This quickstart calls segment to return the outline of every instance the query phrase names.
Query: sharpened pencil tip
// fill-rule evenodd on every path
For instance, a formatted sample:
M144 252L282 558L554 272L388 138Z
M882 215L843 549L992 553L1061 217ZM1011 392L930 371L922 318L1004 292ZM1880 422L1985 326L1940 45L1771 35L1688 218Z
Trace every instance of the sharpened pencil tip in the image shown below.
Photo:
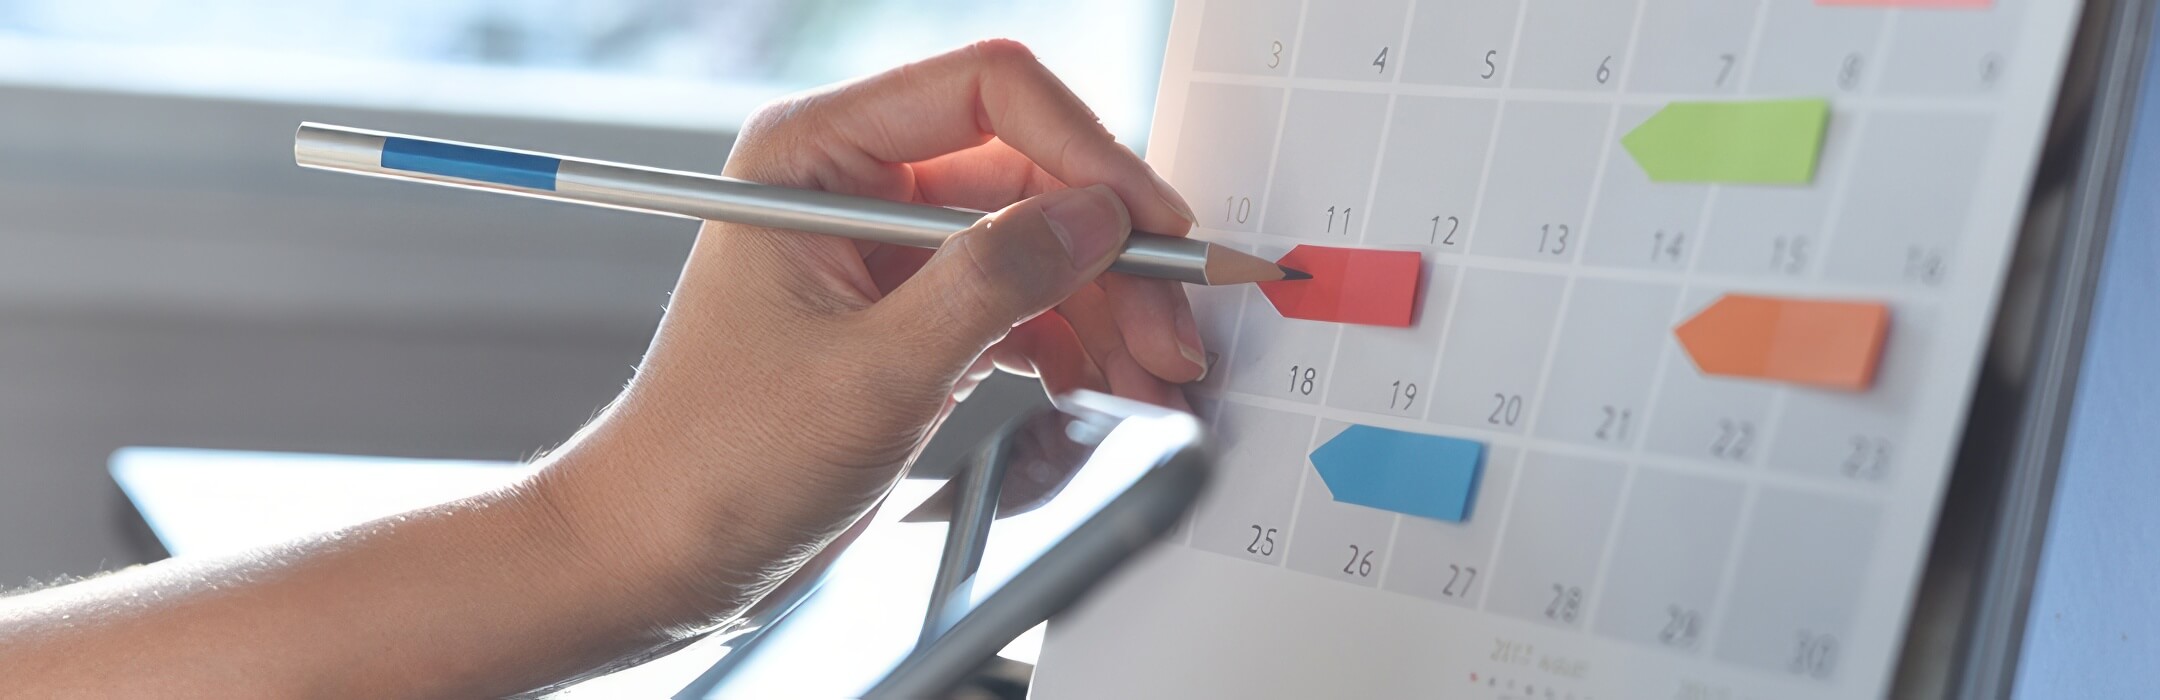
M1282 281L1291 281L1308 280L1314 277L1310 274L1293 268L1277 265L1283 272Z

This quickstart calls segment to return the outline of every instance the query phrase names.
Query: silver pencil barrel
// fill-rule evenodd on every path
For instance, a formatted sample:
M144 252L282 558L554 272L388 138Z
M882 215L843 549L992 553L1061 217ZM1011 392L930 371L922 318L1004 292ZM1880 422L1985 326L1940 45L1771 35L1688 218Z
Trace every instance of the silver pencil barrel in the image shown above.
M657 214L795 230L912 247L936 248L953 234L974 224L984 213L817 191L765 185L731 178L304 122L295 134L295 160L300 166L476 189ZM1196 240L1136 232L1110 270L1206 285L1207 244Z

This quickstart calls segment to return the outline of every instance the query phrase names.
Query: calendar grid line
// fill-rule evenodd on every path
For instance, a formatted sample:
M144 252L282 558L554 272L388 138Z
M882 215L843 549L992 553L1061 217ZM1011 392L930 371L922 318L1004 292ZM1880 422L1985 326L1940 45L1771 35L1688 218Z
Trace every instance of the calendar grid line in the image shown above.
M1425 602L1527 644L1600 662L1669 657L1673 668L1714 684L1745 678L1764 697L1862 689L1875 669L1854 658L1831 670L1786 668L1793 630L1834 636L1838 652L1871 649L1882 640L1873 621L1823 629L1777 610L1881 610L1879 595L1793 585L1764 567L1815 554L1756 551L1840 540L1831 534L1787 536L1812 510L1840 500L1866 516L1907 504L1913 490L1843 476L1838 438L1908 390L1902 381L1851 394L1708 373L1712 349L1673 331L1721 293L1885 303L1900 310L1895 359L1929 330L1924 318L1901 313L1966 300L1974 290L1964 277L1939 286L1897 274L1895 254L1909 240L1933 247L1932 229L1899 229L1893 179L1871 172L1926 147L1889 144L1907 121L1976 119L2023 107L2001 92L1913 89L1931 67L1949 84L1950 64L1905 54L1899 18L1920 32L1922 11L1822 9L1801 0L1687 4L1657 0L1566 7L1536 0L1472 7L1439 0L1397 0L1356 7L1301 0L1183 3L1163 89L1188 119L1179 185L1261 205L1249 231L1201 230L1266 252L1308 244L1419 251L1428 270L1410 330L1379 330L1282 319L1255 287L1211 297L1236 314L1209 327L1227 333L1203 395L1218 408L1209 424L1233 430L1266 425L1266 435L1236 434L1243 466L1215 512L1189 515L1184 540L1194 549ZM1817 167L1807 183L1669 182L1622 133L1676 101L1745 102L1785 97L1826 99L1836 129L1808 147ZM1476 516L1451 523L1335 500L1309 456L1345 424L1482 442L1485 481L1468 492ZM1762 422L1744 457L1712 446L1722 419ZM1273 556L1250 552L1230 526L1284 522ZM1310 231L1323 210L1349 202L1365 211L1354 234ZM1531 236L1572 214L1580 225L1564 254L1548 255ZM1524 398L1522 421L1487 425L1487 388ZM1384 552L1369 579L1343 569L1343 542ZM1775 271L1756 256L1793 237L1812 237L1804 262L1781 258ZM1592 434L1601 404L1633 411L1626 435ZM1545 583L1582 587L1575 612L1551 613ZM1279 370L1323 362L1319 391L1300 392L1304 366L1286 394ZM1441 245L1419 217L1464 217L1453 245ZM1393 380L1421 382L1417 406L1397 409L1385 392ZM1644 537L1670 538L1687 526L1689 552L1663 554ZM1505 672L1478 657L1441 660L1455 671ZM1454 566L1478 567L1474 592L1454 588ZM1660 637L1665 609L1688 625L1684 638ZM1603 674L1593 691L1602 698L1636 676ZM1978 53L1959 87L1983 83ZM1568 691L1569 680L1547 677L1536 684ZM1826 418L1825 411L1849 404L1852 418ZM1665 247L1687 226L1686 250ZM1213 9L1214 23L1183 19ZM1958 234L1991 226L1975 217ZM2030 70L2007 74L2029 88Z
M1744 482L1741 499L1737 509L1733 534L1725 553L1721 568L1720 579L1709 613L1712 624L1706 625L1700 648L1705 657L1715 657L1723 640L1724 621L1733 595L1739 571L1739 561L1744 551L1748 533L1753 527L1755 505L1765 484L1755 481Z
M1626 451L1631 454L1626 463L1626 481L1614 517L1614 526L1600 558L1599 571L1608 572L1617 547L1618 534L1625 524L1625 513L1634 482L1647 467L1641 462L1648 451L1646 441L1658 426L1660 400L1667 370L1674 361L1671 343L1661 342L1658 362L1652 373L1641 416L1641 430ZM1603 614L1604 590L1608 587L1601 583L1585 606L1589 616L1585 626L1594 629ZM1699 209L1696 229L1699 233L1706 226L1715 203L1716 187L1712 186L1706 194L1703 205ZM1683 282L1667 317L1673 322L1678 322L1686 308L1689 286ZM1701 245L1690 248L1688 266L1690 270L1699 257ZM1739 473L1736 480L1746 483L1753 481L1751 474ZM1692 653L1696 649L1690 648L1683 653Z
M1387 96L1376 146L1374 164L1366 189L1366 197L1360 205L1366 213L1365 224L1357 229L1358 242L1362 245L1367 241L1372 223L1373 206L1378 194L1380 180L1387 164L1387 148L1399 97L1391 91ZM1372 585L1376 588L1383 587L1395 556L1396 536L1400 527L1401 515L1390 513L1389 528L1382 547L1382 561ZM1331 372L1338 367L1345 332L1338 329L1335 344L1329 355L1328 366ZM1415 2L1411 2L1406 10L1406 18L1396 46L1402 46L1407 42L1411 24L1407 15L1415 13ZM1320 403L1325 404L1333 391L1335 380L1331 378ZM1399 80L1402 71L1398 70L1388 76L1391 84Z
M1504 97L1495 101L1493 118L1486 137L1477 183L1468 214L1469 239L1477 236L1483 223L1483 206L1486 200L1490 176L1499 139L1501 125L1505 115L1507 101ZM1461 260L1456 260L1454 276L1448 298L1444 301L1447 311L1430 359L1426 382L1429 394L1437 385L1443 364L1447 361L1446 352L1458 313L1460 295L1469 267ZM1509 46L1512 51L1513 41L1519 40L1520 31L1527 15L1527 7L1519 7L1515 20L1514 35ZM1428 422L1432 420L1433 403L1429 398L1417 415L1421 421ZM1500 76L1504 85L1510 73ZM1462 248L1468 249L1467 237ZM1436 259L1435 270L1439 263Z
M1605 123L1598 155L1592 168L1592 177L1586 203L1579 221L1580 230L1576 232L1578 240L1567 248L1564 265L1572 277L1574 271L1583 265L1581 249L1585 247L1596 223L1595 218L1614 143L1618 135L1619 109L1608 106L1605 111ZM1629 67L1623 65L1623 74Z
M1307 459L1302 454L1293 458L1299 474L1293 495L1290 513L1283 528L1287 538L1281 547L1281 558L1276 564L1287 569L1294 547L1299 544L1300 538L1296 534L1297 522L1302 514L1306 487L1311 477ZM1308 455L1320 434L1322 420L1315 416L1312 427L1305 441Z
M1811 275L1824 277L1832 253L1839 242L1846 199L1849 193L1853 158L1848 158L1836 187L1833 191L1824 216L1825 225L1821 245L1815 260L1811 262ZM1875 55L1883 55L1891 44L1891 38L1897 27L1897 14L1893 12L1884 16L1873 51ZM1846 138L1856 145L1860 143L1869 121L1869 112L1857 110L1853 117L1853 125ZM1866 88L1873 89L1880 79L1881 71L1870 71L1863 79Z
M1562 287L1541 365L1529 396L1537 397L1538 406L1525 420L1520 434L1526 442L1533 440L1544 409L1544 402L1553 365L1558 354L1561 325L1565 319L1577 281L1571 277L1566 279ZM1497 578L1501 572L1499 553L1502 549L1501 544L1510 523L1503 521L1495 538L1494 553L1494 562L1490 576ZM1526 444L1520 451L1517 468L1519 479L1523 478L1520 473L1528 471L1529 457L1533 449L1544 450L1543 444L1534 448ZM1510 511L1514 510L1518 504L1510 504ZM1587 581L1579 585L1588 585Z
M1711 625L1704 639L1705 654L1715 655L1723 643L1724 621L1729 615L1738 575L1742 550L1756 524L1754 511L1764 489L1773 488L1764 478L1749 481L1739 507L1733 538L1711 614L1720 624ZM1824 241L1814 260L1807 261L1807 278L1821 280L1830 240L1834 237L1857 158L1857 152L1840 164L1839 174L1831 191L1820 233ZM1778 471L1772 462L1780 435L1783 418L1792 390L1782 387L1773 391L1766 411L1762 435L1757 445L1762 462L1757 474L1772 474ZM1866 110L1854 111L1846 138L1857 144L1866 124ZM1889 40L1890 28L1887 18L1879 28L1874 54L1880 57ZM1873 86L1872 71L1870 77L1855 89L1856 93Z
M1502 549L1502 528L1510 520L1520 491L1527 458L1527 448L1516 448L1514 461L1505 490L1494 502L1500 511L1495 515L1502 527L1496 527L1494 538L1481 564L1484 572L1483 577L1487 585L1478 585L1476 600L1466 600L1465 603L1475 610L1484 611L1491 587L1489 583L1493 578L1494 570Z
M1301 457L1298 464L1298 477L1289 514L1283 529L1286 538L1281 548L1281 558L1274 563L1287 569L1291 554L1299 539L1294 535L1302 507L1304 491L1311 470L1306 468ZM1276 123L1275 146L1271 153L1263 197L1273 197L1276 167L1281 156L1281 143L1287 133L1287 122L1293 87L1285 87L1281 112ZM1303 37L1312 0L1300 0L1298 28L1293 40L1296 47L1286 68L1286 75L1295 76L1297 66L1304 56ZM1269 207L1263 205L1254 230L1266 230ZM1306 442L1308 452L1319 431L1319 420L1315 418L1311 433ZM1321 389L1324 395L1332 381L1323 381ZM1339 343L1340 329L1332 329ZM1246 300L1252 301L1249 293Z
M1682 280L1668 322L1674 326L1681 322L1692 290L1702 281L1699 269L1717 203L1724 186L1713 183L1705 187L1704 198L1693 229L1698 241L1686 251L1688 258L1681 271ZM1681 356L1677 342L1660 342L1659 359L1653 372L1643 418L1643 428L1639 440L1634 446L1635 459L1631 460L1631 472L1639 468L1641 456L1649 451L1648 440L1660 427L1659 422L1664 414L1658 410L1663 404L1663 391L1670 368L1678 362L1692 362ZM1741 72L1734 91L1745 96L1749 91L1756 57L1760 54L1761 37L1768 23L1769 0L1759 0L1751 13L1749 36L1742 50L1747 64ZM1745 470L1754 465L1752 461L1744 460L1738 467ZM1725 288L1743 288L1737 284L1727 284Z
M1372 206L1376 200L1381 173L1385 172L1389 136L1400 95L1391 92L1380 139L1380 152L1375 163L1372 185L1365 205L1368 213L1367 227L1360 232L1361 243L1369 238ZM1381 568L1374 583L1375 588L1385 589L1389 575L1394 569L1398 540L1404 516L1396 513L1391 519ZM1394 46L1407 48L1410 39L1420 1L1410 0L1407 5L1401 31ZM1400 86L1403 71L1398 69L1388 77L1391 86ZM1437 349L1432 357L1428 359L1428 374L1437 371ZM1427 411L1422 408L1418 413L1421 417ZM1335 361L1331 360L1331 368L1335 367Z
M1407 52L1416 18L1419 0L1408 0L1406 4L1405 15L1402 22L1402 30L1393 46L1399 49L1399 54ZM1402 72L1399 68L1389 75L1388 83L1392 86L1399 86L1402 82ZM1386 143L1384 138L1381 143Z
M1644 401L1641 431L1627 451L1632 453L1626 463L1626 488L1631 496L1633 484L1647 467L1644 463L1648 452L1647 442L1658 426L1665 373L1674 361L1673 342L1660 342L1657 362ZM1713 183L1705 188L1704 199L1698 210L1694 228L1698 241L1687 250L1688 257L1679 274L1680 282L1668 320L1668 324L1677 322L1687 303L1689 290L1695 281L1709 224L1714 211L1720 186ZM1606 543L1597 569L1602 577L1610 570L1620 531L1625 525L1625 511L1630 499L1623 496L1616 507L1611 535ZM1767 17L1767 0L1756 5L1750 37L1743 50L1751 58L1758 53L1760 36ZM1607 586L1601 581L1588 604L1589 620L1585 626L1593 630L1604 614L1604 593ZM1746 488L1757 481L1754 474L1739 471L1734 478ZM1718 587L1728 585L1733 572L1729 570L1720 573ZM1749 76L1744 71L1735 91L1745 93ZM1709 626L1714 629L1721 618L1711 617ZM1708 646L1686 649L1683 653L1693 653ZM1732 544L1736 545L1743 539L1735 534ZM1719 602L1713 592L1712 609Z
M1504 94L1497 101L1479 181L1479 195L1473 208L1471 239L1477 238L1484 223L1482 210L1508 101ZM1480 587L1476 609L1485 610L1491 587L1488 583L1495 579L1499 571L1500 553L1504 551L1510 518L1502 518L1494 530L1493 539L1486 556L1485 575L1488 585ZM1526 469L1529 451L1526 447L1516 451L1513 474L1503 510L1513 514L1520 494L1519 487ZM1528 21L1528 2L1519 4L1508 46L1511 51L1519 47L1523 28ZM1502 89L1509 86L1515 73L1510 56L1511 67L1500 76ZM1459 295L1449 300L1451 321L1458 315ZM1463 287L1461 280L1467 277L1467 270L1458 271L1457 292ZM1434 377L1437 384L1440 359L1436 358ZM1428 418L1432 412L1428 403ZM1470 241L1464 241L1466 250Z
M1691 273L1666 270L1593 264L1579 261L1571 264L1483 254L1454 253L1425 246L1376 243L1375 248L1420 250L1431 254L1436 263L1451 265L1459 268L1576 277L1589 280L1674 285L1689 279L1707 286L1753 290L1768 294L1798 294L1858 298L1890 298L1898 301L1926 305L1940 302L1946 293L1941 289L1924 285L1862 282L1829 278L1816 279L1797 276L1753 277L1729 273ZM1284 246L1321 243L1307 238L1258 232L1230 232L1238 242L1257 242ZM1480 207L1473 207L1471 225L1475 236L1476 219L1482 212Z
M1838 224L1843 212L1848 187L1857 158L1848 158L1838 164L1838 172L1825 207L1824 221L1818 232L1823 243L1812 258L1806 262L1806 271L1801 277L1817 280L1823 279L1822 270L1828 256L1823 253L1829 249L1829 241L1836 237ZM1778 387L1772 393L1769 407L1765 415L1766 424L1758 444L1765 468L1773 470L1777 468L1772 462L1777 446L1783 414L1794 390L1787 387ZM1849 119L1851 124L1845 137L1857 143L1867 129L1869 115L1855 112ZM1887 40L1887 27L1878 38L1878 45Z
M1305 77L1286 77L1195 71L1193 83L1274 87L1293 80L1303 89L1351 93L1393 94L1416 97L1432 97L1487 101L1505 99L1524 102L1632 106L1660 106L1679 101L1731 100L1742 95L1713 92L1634 93L1622 95L1610 92L1541 88L1477 87ZM1840 103L1850 108L1891 112L1991 113L2000 107L1996 98L1914 95L1852 95L1840 97Z
M1449 310L1444 319L1437 335L1436 344L1432 351L1423 385L1429 395L1436 389L1441 366L1445 359L1445 350L1457 315L1454 311L1454 300L1459 298L1464 282L1466 268L1457 265L1454 269L1446 304ZM1423 424L1433 422L1431 416L1433 404L1429 397L1414 418ZM1440 263L1435 263L1434 268L1436 272L1440 268Z
M1736 93L1743 96L1750 95L1752 79L1758 67L1761 50L1761 40L1767 29L1770 11L1770 0L1757 0L1746 48L1748 65L1740 75L1739 81L1736 85Z
M1599 461L1623 461L1632 459L1641 465L1684 475L1725 480L1757 479L1775 483L1779 488L1842 498L1878 501L1890 497L1875 485L1790 471L1772 471L1760 467L1654 453L1635 455L1579 444L1536 439L1521 435L1450 425L1421 424L1407 418L1322 407L1267 396L1227 390L1216 398L1248 407L1287 412L1340 422L1469 439L1493 445L1537 451L1556 456Z
M1452 311L1463 284L1464 276L1462 268L1457 267L1452 277L1446 304L1450 310L1443 319L1427 364L1427 371L1422 381L1428 395L1414 417L1404 417L1419 424L1419 429L1424 429L1432 410L1432 401L1429 397L1436 386L1446 347L1456 314ZM1390 533L1390 550L1392 553L1405 516L1398 516ZM1479 461L1480 476L1490 471L1486 462L1490 460L1491 448L1489 443ZM1480 569L1488 571L1497 555L1497 547L1478 563ZM1475 609L1481 609L1486 586L1479 586L1477 600L1465 600L1466 604ZM1506 493L1513 493L1514 479L1519 473L1519 469L1511 476ZM1498 509L1501 514L1492 517L1504 517L1507 504L1501 503ZM1477 215L1474 204L1470 216L1474 223ZM1378 585L1384 589L1386 582L1384 577ZM1435 273L1440 269L1440 264L1434 263ZM1488 164L1491 149L1487 148Z
M1214 380L1217 385L1226 387L1230 378L1231 365L1230 358L1234 357L1240 343L1247 305L1253 303L1250 297L1256 292L1251 288L1255 285L1242 285L1234 292L1235 300L1232 307L1236 312L1233 316L1226 346L1213 359L1209 366L1203 369L1210 375L1220 372L1221 377L1203 376L1200 381Z
M1280 77L1269 77L1269 87L1281 87L1283 92L1276 119L1277 131L1270 139L1270 150L1259 193L1264 201L1257 214L1251 232L1222 230L1225 238L1240 242L1265 227L1268 208L1263 204L1273 186L1275 166L1281 150L1282 124L1288 117L1290 90L1288 74L1303 51L1293 48L1289 64L1284 66L1286 76ZM1242 336L1245 310L1254 303L1252 285L1241 285L1231 343L1236 346ZM1236 376L1226 352L1219 358L1224 374L1218 381L1226 388ZM1300 32L1307 0L1300 0ZM1293 37L1293 47L1297 44L1297 38Z
M1647 437L1656 433L1663 415L1658 409L1661 405L1663 390L1671 367L1680 362L1690 362L1678 348L1678 344L1667 339L1659 344L1658 361L1651 380L1649 393L1646 398L1640 438L1630 451L1638 458L1650 452ZM1690 298L1690 292L1697 287L1692 278L1692 272L1699 263L1704 247L1703 242L1722 190L1719 185L1708 185L1694 228L1698 241L1688 249L1688 259L1682 268L1690 272L1690 279L1684 280L1680 286L1668 319L1669 325L1675 326L1683 322ZM1743 460L1739 466L1744 467L1754 466L1752 461Z
M1624 464L1622 471L1621 485L1615 495L1616 505L1608 526L1603 532L1592 579L1584 584L1586 588L1580 616L1581 625L1579 631L1588 634L1594 634L1604 590L1611 574L1612 554L1617 548L1622 528L1626 523L1626 506L1630 501L1639 471L1631 464Z
M1611 518L1612 526L1607 528L1588 586L1582 609L1582 629L1587 632L1595 625L1611 568L1611 557L1618 544L1621 527L1625 522L1637 470L1633 460L1621 462L1622 479ZM1606 131L1589 196L1589 204L1582 222L1585 245L1595 230L1598 205L1619 126L1619 107L1608 108ZM1626 95L1635 67L1637 45L1649 0L1638 0L1629 33L1629 39L1617 80L1616 93ZM1654 404L1647 397L1639 410L1646 419ZM1632 447L1635 441L1630 441L1623 447ZM1561 340L1557 337L1552 341L1557 345Z

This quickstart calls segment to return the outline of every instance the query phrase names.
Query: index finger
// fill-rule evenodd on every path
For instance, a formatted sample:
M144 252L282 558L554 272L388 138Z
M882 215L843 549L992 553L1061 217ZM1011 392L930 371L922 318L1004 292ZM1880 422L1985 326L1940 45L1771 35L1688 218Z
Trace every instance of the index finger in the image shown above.
M1179 195L1133 152L1117 142L1083 101L1021 44L1010 40L989 40L868 78L825 97L827 142L835 142L885 163L913 163L1000 139L1067 186L1107 185L1125 201L1138 229L1180 236L1193 224L1190 209Z

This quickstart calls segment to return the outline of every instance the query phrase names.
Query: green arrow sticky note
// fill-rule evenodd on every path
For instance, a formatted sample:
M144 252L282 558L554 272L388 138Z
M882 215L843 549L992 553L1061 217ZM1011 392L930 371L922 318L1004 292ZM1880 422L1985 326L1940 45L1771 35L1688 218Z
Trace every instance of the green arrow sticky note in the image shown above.
M1672 102L1622 138L1622 145L1653 181L1767 184L1808 184L1812 180L1829 117L1829 102L1820 98L1753 101Z

